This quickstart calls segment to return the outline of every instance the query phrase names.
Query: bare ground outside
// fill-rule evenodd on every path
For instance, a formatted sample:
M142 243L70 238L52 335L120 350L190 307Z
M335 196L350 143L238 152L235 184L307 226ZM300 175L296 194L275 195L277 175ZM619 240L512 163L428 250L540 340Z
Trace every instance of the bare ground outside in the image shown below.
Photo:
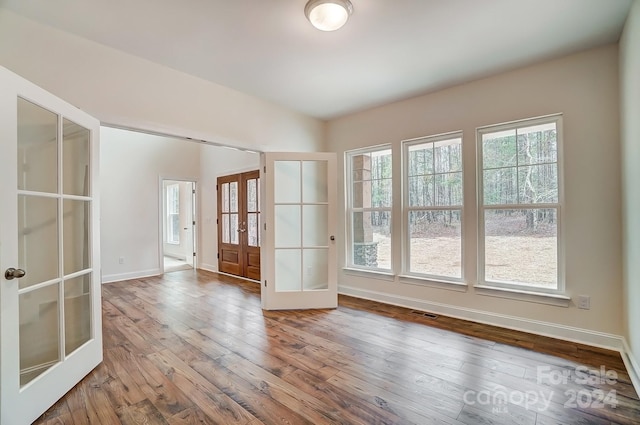
M547 236L519 235L488 236L486 240L486 274L487 280L526 282L531 282L543 287L555 287L557 278L557 242L555 237ZM455 237L435 236L437 237L412 238L411 245L411 268L412 272L455 277L461 277L461 248L460 239ZM391 262L391 246L389 237L376 232L373 240L378 242L378 267L385 268L390 268Z

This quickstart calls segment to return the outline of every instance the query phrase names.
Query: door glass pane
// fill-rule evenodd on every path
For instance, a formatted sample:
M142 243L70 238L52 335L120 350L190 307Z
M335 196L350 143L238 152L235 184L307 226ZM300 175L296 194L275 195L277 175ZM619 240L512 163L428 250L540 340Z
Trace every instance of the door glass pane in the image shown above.
M58 199L24 195L18 195L18 246L19 268L26 270L26 275L19 280L19 288L21 289L49 280L59 277L58 217Z
M238 220L238 214L229 214L230 218L230 243L233 244L237 244L239 243Z
M63 123L63 192L66 194L88 196L89 176L89 130L64 118Z
M309 247L328 246L328 205L303 205L303 247Z
M274 164L275 171L274 180L274 203L300 203L300 161L275 161Z
M229 212L229 185L228 183L224 183L223 185L222 183L222 212Z
M64 265L64 274L67 275L90 267L89 252L89 215L90 201L68 200L63 200L63 209Z
M232 212L238 212L238 183L236 182L231 182L229 188L229 211Z
M58 193L58 164L57 131L58 116L51 112L26 100L18 98L17 115L18 119L17 140L18 158L18 189L42 192Z
M86 342L91 338L90 332L91 324L90 295L90 289L91 275L87 274L64 282L64 305L65 347L65 354L69 354Z
M303 161L302 166L303 201L305 203L322 203L327 202L328 197L327 176L327 161Z
M229 215L227 214L223 214L222 217L222 242L225 243L230 243L230 232Z
M328 249L305 249L303 252L303 290L324 290L328 289Z
M247 224L248 240L248 245L255 247L259 246L258 233L258 213L249 213L247 218L248 218Z
M256 179L252 179L247 181L247 212L257 212L257 184L256 186L257 181Z
M19 295L19 329L21 385L25 385L59 361L58 303L58 284L53 284Z
M275 289L277 292L290 291L301 291L301 270L302 266L301 249L275 249Z
M301 239L301 210L299 205L275 205L275 248L294 247L300 247L302 242Z

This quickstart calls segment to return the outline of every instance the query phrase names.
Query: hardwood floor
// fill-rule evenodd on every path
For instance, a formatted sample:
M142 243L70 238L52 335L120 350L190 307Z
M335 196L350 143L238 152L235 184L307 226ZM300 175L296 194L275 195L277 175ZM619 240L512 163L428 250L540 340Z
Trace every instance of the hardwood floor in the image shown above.
M338 310L265 312L260 309L259 288L257 284L202 271L185 271L149 278L103 285L104 362L39 419L36 424L248 424L470 424L640 424L640 402L618 353L444 317L430 318L407 309L341 296Z

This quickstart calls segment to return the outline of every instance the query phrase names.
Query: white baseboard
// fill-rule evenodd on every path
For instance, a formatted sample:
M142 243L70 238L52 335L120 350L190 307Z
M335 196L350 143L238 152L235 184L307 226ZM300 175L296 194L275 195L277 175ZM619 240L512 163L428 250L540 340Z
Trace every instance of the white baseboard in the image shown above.
M624 350L621 351L621 355L624 363L630 376L633 385L635 389L637 394L640 394L640 363L634 355L630 347L627 342L626 338L623 338L623 342Z
M218 270L217 265L203 264L199 264L198 268L204 270L212 272L218 272Z
M500 327L570 341L621 352L625 350L623 339L621 336L546 322L456 306L414 298L340 285L337 291L341 294L408 308L440 314L451 317Z
M126 280L141 278L160 275L162 271L158 268L152 269L140 271L124 273L119 274L103 275L102 278L102 283L108 283Z

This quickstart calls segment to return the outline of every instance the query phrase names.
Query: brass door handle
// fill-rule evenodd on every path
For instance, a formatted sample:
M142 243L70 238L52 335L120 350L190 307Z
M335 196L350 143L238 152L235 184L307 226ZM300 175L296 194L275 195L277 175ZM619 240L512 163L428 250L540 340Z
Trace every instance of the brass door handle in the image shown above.
M14 278L18 278L18 279L23 277L27 274L26 273L23 269L8 268L5 272L4 277L8 280L13 280Z

